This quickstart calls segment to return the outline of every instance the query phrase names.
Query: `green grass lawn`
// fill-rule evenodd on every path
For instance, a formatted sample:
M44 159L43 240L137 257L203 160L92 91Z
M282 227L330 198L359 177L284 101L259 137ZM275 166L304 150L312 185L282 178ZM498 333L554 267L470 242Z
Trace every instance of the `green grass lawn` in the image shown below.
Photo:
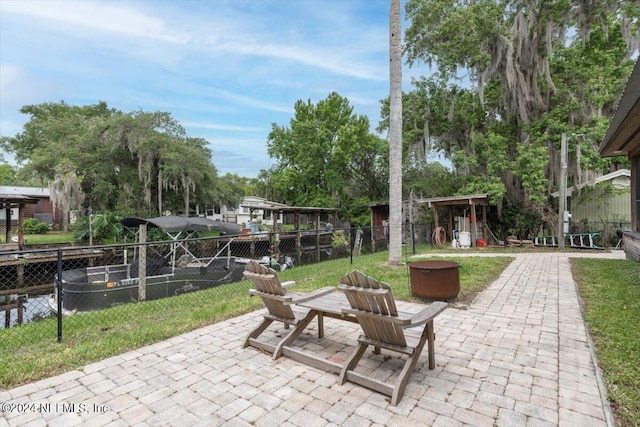
M45 234L25 234L24 237L27 247L30 245L49 244L70 244L74 242L74 233L70 231L69 232L55 231L50 231Z
M4 347L0 354L0 388L9 388L64 372L148 344L155 342L263 307L261 299L248 297L249 281L243 281L166 299L125 305L98 311L79 314L64 319L62 344L56 342L56 319L47 319L6 330L0 329L0 340ZM295 291L307 291L330 285L337 285L339 277L353 269L358 269L392 285L395 298L407 300L412 299L406 266L389 266L387 262L388 252L383 252L355 258L351 265L348 258L286 270L279 274L282 281L293 280L297 282ZM454 259L460 264L461 300L469 300L499 275L512 259L508 257L488 258L475 258L467 257Z
M590 333L595 345L598 362L603 371L609 398L617 418L618 426L640 426L640 263L627 260L611 260L573 259L572 263L580 294L583 300L584 317L589 327Z

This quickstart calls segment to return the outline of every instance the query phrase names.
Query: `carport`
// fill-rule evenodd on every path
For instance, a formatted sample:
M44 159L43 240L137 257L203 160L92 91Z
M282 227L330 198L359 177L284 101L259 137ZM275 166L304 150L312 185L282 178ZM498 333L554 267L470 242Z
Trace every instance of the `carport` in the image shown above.
M483 239L486 241L488 237L487 228L487 208L489 201L487 194L477 194L473 195L467 195L421 199L415 200L414 203L426 203L433 211L434 216L435 230L440 226L438 208L446 208L448 212L449 240L453 239L454 222L453 211L455 207L464 206L468 208L470 212L469 218L471 230L471 247L477 247L477 215L476 206L482 206L482 231Z
M38 204L38 199L22 195L16 195L0 194L0 208L5 210L5 249L23 249L24 243L24 232L23 228L24 218L23 208L28 204ZM16 208L18 209L18 219L17 223L18 231L18 237L17 248L16 244L11 242L11 210Z

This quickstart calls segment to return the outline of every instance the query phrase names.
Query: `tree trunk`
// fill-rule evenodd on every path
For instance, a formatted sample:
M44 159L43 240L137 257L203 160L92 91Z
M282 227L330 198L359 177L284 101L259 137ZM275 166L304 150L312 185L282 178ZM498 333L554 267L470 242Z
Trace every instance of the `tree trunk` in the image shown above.
M390 100L389 154L389 256L388 263L393 264L402 264L402 259L402 130L402 62L401 39L400 0L391 0L390 19Z
M158 190L158 215L161 216L163 215L162 202L162 171L159 167L158 174L157 182Z
M189 180L183 175L182 179L183 185L183 198L185 205L185 212L184 216L189 218L189 211L190 187Z

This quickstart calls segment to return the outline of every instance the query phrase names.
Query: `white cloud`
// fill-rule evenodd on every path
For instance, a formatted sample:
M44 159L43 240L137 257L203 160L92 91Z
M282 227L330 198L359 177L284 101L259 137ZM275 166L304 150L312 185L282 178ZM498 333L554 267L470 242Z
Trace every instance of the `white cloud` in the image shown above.
M186 34L171 33L167 29L166 22L159 18L147 15L132 8L126 3L118 2L74 1L63 1L47 0L15 1L9 0L0 2L0 13L13 13L41 19L60 28L81 27L87 32L103 31L116 34L162 40L162 41L182 44L187 42L189 38Z
M237 132L260 132L266 130L259 127L241 126L220 124L216 123L211 123L207 122L205 123L199 122L185 121L181 121L181 123L184 127L191 128L228 131Z
M214 88L209 88L211 93L217 94L226 99L237 103L243 105L270 111L289 113L292 112L292 107L286 107L275 104L271 102L265 102L255 98L237 94L226 90Z
M20 67L14 65L4 64L0 64L0 91L4 92L6 90L18 80L20 76Z
M86 1L17 1L10 0L0 2L0 12L24 15L44 21L46 25L83 37L89 37L93 34L106 32L114 35L137 39L138 43L146 39L188 46L196 51L202 48L225 54L256 56L288 60L341 75L376 81L387 79L379 64L363 59L363 54L371 50L371 39L355 39L348 37L333 37L325 48L315 40L307 42L302 37L295 43L287 42L287 37L281 43L280 32L264 28L260 31L251 30L245 16L237 17L233 15L226 20L218 20L214 23L197 22L195 26L180 25L170 17L163 19L146 12L137 10L127 3ZM135 51L138 56L155 57L162 54L161 48L150 45L142 49L121 44L121 49ZM349 49L346 55L341 54L345 48ZM226 21L221 28L220 21Z
M311 47L295 46L283 44L281 45L252 42L226 41L218 44L217 47L224 51L250 55L263 56L273 58L278 58L298 62L313 67L329 71L336 74L369 80L385 80L386 76L379 73L380 69L373 63L361 63L356 60L343 57L335 51L327 51L317 47Z
M333 90L348 98L356 114L366 114L374 124L379 116L379 100L388 94L388 0L316 0L312 1L282 0L202 0L184 1L132 0L84 0L80 1L0 0L0 109L2 135L19 132L26 117L17 112L22 105L63 100L69 104L84 105L104 100L109 106L126 112L139 109L147 111L167 111L183 125L191 136L200 136L210 141L214 152L214 162L221 171L246 167L248 176L258 174L257 164L269 165L265 144L272 123L287 124L293 113L296 100L322 100Z
M211 137L209 138L205 138L210 144L214 154L220 150L227 150L231 152L236 152L240 151L246 154L252 154L257 153L259 154L266 153L266 138L251 138L243 137L239 138L219 137ZM237 149L242 146L242 151Z

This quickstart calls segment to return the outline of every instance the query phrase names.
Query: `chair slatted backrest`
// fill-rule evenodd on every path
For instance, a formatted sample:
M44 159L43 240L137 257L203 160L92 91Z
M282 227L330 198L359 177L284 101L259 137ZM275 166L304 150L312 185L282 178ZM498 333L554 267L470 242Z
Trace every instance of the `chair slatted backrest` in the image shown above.
M352 309L357 310L355 314L362 328L365 335L369 338L386 343L402 346L407 346L402 325L394 320L399 314L389 285L367 276L357 269L339 279L339 290L345 293Z
M266 307L270 314L288 319L295 319L294 314L290 306L277 299L272 299L267 295L281 296L285 296L287 292L286 288L282 286L275 270L251 260L245 267L244 276L250 279L255 289L266 295L260 295Z

